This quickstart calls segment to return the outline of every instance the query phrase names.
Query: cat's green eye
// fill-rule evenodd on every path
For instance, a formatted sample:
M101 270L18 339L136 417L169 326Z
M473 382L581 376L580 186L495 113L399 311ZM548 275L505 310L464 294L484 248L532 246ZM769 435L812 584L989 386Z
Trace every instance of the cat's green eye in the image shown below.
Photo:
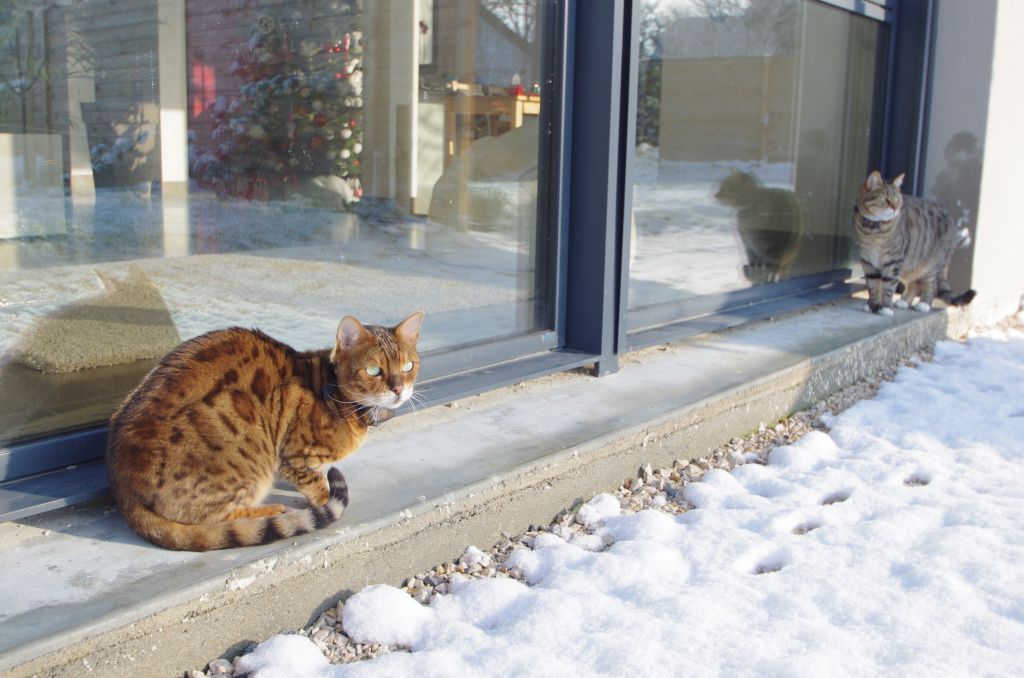
M402 372L409 373L413 368L413 364L411 361L404 364L401 366Z
M381 367L373 365L366 368L366 372L369 376L374 377L381 375Z

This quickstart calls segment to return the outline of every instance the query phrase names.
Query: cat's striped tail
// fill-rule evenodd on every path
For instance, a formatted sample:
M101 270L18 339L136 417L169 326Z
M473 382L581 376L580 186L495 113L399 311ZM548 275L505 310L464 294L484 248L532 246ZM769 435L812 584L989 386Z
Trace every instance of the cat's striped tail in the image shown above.
M970 289L959 295L954 295L946 279L941 279L937 296L946 304L952 306L966 306L973 300L976 295L976 290ZM957 234L956 248L966 248L970 246L971 242L971 237L969 229L965 226L961 226ZM957 224L962 224L963 220Z
M293 509L277 515L265 517L245 517L218 523L200 524L186 524L166 519L140 504L134 505L123 514L134 529L149 540L168 549L191 551L204 551L264 544L306 533L325 527L339 519L349 503L348 487L343 475L337 468L331 467L327 474L330 491L329 500L321 507L311 506L304 509Z
M970 289L959 295L954 295L947 282L943 281L938 292L938 297L945 303L950 306L956 306L961 307L970 304L976 295L975 289Z

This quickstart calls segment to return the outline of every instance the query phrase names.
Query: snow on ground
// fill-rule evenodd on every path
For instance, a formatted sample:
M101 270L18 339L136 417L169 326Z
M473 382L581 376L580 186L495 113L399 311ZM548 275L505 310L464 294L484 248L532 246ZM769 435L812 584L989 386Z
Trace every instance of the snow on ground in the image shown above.
M373 676L725 675L729 676L1024 675L1024 354L1024 332L975 336L969 344L939 343L934 362L903 369L872 398L830 420L831 433L812 432L791 445L773 450L767 465L749 464L728 472L714 469L684 490L693 509L677 517L653 509L623 516L613 496L596 496L578 515L596 537L591 543L567 543L554 534L539 535L533 549L514 551L506 565L521 567L530 586L511 579L465 579L424 607L393 586L368 586L347 601L342 615L346 633L361 643L406 643L412 650L353 664L330 665L308 638L284 635L270 638L237 664L255 678Z

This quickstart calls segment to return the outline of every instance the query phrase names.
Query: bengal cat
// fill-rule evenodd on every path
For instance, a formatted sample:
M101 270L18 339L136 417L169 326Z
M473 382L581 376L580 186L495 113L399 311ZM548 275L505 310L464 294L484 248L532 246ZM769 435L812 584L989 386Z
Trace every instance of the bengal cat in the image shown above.
M368 427L385 419L412 396L420 362L416 347L423 316L419 311L394 327L366 326L350 315L340 321L334 348L301 353L256 330L233 328L210 332L183 343L164 357L116 411L111 420L107 458L109 480L115 501L133 529L148 540L170 549L199 551L262 544L319 529L338 519L348 503L348 488L342 473L332 466L324 476L322 468L355 452L366 439ZM310 507L300 510L263 502L277 476L290 482L310 501Z

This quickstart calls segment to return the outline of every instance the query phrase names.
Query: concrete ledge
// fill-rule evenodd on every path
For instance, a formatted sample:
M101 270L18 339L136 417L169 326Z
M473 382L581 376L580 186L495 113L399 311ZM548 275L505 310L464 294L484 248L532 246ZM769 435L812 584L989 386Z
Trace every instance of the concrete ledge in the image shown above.
M644 462L666 466L674 459L693 458L727 440L803 407L939 339L964 334L971 319L962 311L900 312L889 318L862 313L859 301L845 301L811 311L624 356L620 372L600 379L577 373L554 375L401 418L374 432L362 451L340 465L353 489L352 506L337 525L293 542L207 554L170 553L139 540L111 507L102 501L0 526L0 566L6 574L6 611L0 613L0 669L15 675L177 675L222 654L230 656L250 642L305 625L347 593L370 583L393 583L459 555L467 544L488 545L531 524L548 522L562 507L615 487ZM299 502L295 493L282 493L280 499Z

